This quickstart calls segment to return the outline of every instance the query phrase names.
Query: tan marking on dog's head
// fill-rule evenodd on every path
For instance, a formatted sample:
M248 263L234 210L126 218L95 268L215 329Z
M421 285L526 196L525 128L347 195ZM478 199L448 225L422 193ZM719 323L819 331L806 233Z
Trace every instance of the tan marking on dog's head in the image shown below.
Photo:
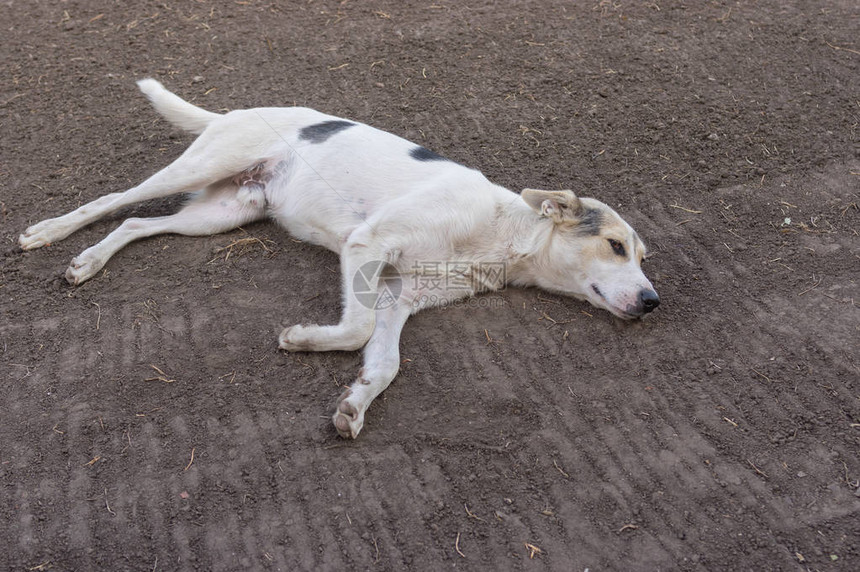
M645 245L634 230L609 206L594 199L576 197L571 191L542 191L527 189L521 195L530 207L555 224L544 247L535 278L541 287L580 297L625 319L640 317L654 309L659 303L659 298L640 267L646 253Z

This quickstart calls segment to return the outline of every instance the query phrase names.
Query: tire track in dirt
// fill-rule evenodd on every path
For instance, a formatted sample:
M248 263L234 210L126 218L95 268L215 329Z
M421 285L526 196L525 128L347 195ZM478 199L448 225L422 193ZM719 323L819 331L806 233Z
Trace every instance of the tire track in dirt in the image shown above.
M315 488L320 483L302 482L297 490L290 486L298 483L285 482L283 495L288 506L296 507L286 517L287 509L282 510L290 531L286 537L291 543L288 550L282 550L282 557L292 562L300 562L303 569L318 568L327 562L333 562L344 567L345 563L341 557L328 555L322 549L332 537L317 523L328 511L320 512L313 500L320 492ZM288 465L295 470L302 470L306 467L312 467L314 446L306 444L297 450L288 452Z
M652 451L660 447L652 438L639 447L633 446L614 426L619 420L615 411L601 410L595 417L583 407L576 407L574 415L565 415L553 424L552 432L558 434L558 441L575 443L580 435L588 434L598 440L600 455L584 454L584 460L594 473L583 476L582 482L599 483L596 491L587 502L601 505L613 515L616 522L595 523L607 532L621 530L637 511L638 499L648 498L650 489L660 488L663 481L656 473L652 462L641 454L642 449ZM648 516L656 517L667 530L657 530L650 534L665 556L656 556L659 560L666 561L669 554L676 559L683 550L669 540L678 538L680 530L678 523L671 518L674 507L670 506L665 509L661 506L657 513ZM559 402L564 395L553 387L536 383L535 387L538 399L543 402L540 407ZM562 455L562 461L567 467L570 448L556 442L563 452L567 448L567 455ZM539 380L540 372L533 370L532 377ZM556 498L554 502L564 504L564 498ZM547 456L552 456L552 451L546 451ZM654 553L654 547L645 553ZM615 508L609 509L608 504Z
M61 319L58 330L62 332L62 341L55 358L43 361L42 376L44 384L38 391L45 394L53 409L59 405L52 420L53 430L40 423L39 433L50 430L60 436L62 445L59 451L46 432L41 438L40 454L51 457L65 468L65 474L59 474L61 484L53 491L61 498L68 499L68 510L61 534L73 556L91 560L88 550L98 532L94 524L98 520L93 518L93 499L104 498L104 490L99 490L98 477L107 454L100 431L103 427L101 407L92 407L87 394L79 395L73 394L68 390L77 380L85 380L95 388L101 385L99 352L84 342L85 336L96 338L96 347L102 347L104 340L100 331L90 327L89 322Z
M357 561L366 566L376 564L380 557L394 569L414 564L413 560L423 553L429 558L435 560L439 557L438 550L442 544L441 539L423 511L445 505L441 498L431 500L419 482L416 471L417 463L406 453L401 444L379 444L379 450L345 450L338 453L343 457L336 462L358 470L340 473L343 485L342 500L344 513L350 512L352 523L345 519L338 520L342 532L361 538L362 543L371 545L372 549ZM423 529L431 531L429 544L401 534L402 528L419 524ZM368 514L362 514L360 510L349 510L351 506L364 508ZM352 532L355 527L368 529L363 533Z
M512 340L507 339L497 342L474 343L464 349L469 352L467 361L486 364L486 378L496 380L493 384L474 388L485 395L473 400L485 403L485 408L492 413L503 414L496 403L512 400L522 412L523 422L529 417L527 410L540 411L558 407L562 397L570 397L565 384L564 396L542 389L542 385L553 377L546 375L546 370L536 366L530 356L543 354L538 348L548 347L547 340L534 339L517 340L518 344L506 344ZM553 551L560 562L570 550L566 545L570 538L558 537L558 533L547 528L547 516L535 511L506 514L505 525L508 538L520 538L519 544L528 539L542 538L544 549L552 545L548 558L552 558ZM553 454L544 452L540 441L531 440L530 453L547 458ZM538 428L530 423L518 423L518 438ZM569 500L553 497L550 505L565 505ZM499 549L502 553L511 551L511 545L500 545ZM529 313L523 313L518 321L534 319ZM505 491L512 496L521 496L522 492ZM510 560L501 560L498 565L510 564ZM495 357L487 359L487 352L491 352ZM526 494L533 498L536 491L531 491ZM535 398L535 393L542 394L543 398ZM525 457L524 463L531 464L531 460ZM503 399L504 395L510 395L511 399ZM598 475L589 475L586 479L593 478ZM537 493L541 498L545 493ZM528 387L528 393L523 392Z
M192 431L174 398L179 385L194 382L193 374L176 375L179 365L171 353L177 342L187 347L188 329L179 316L163 315L165 308L151 298L129 304L115 321L109 313L102 313L102 328L108 332L100 345L104 348L100 378L116 386L115 391L106 397L113 402L122 401L124 406L118 409L129 419L114 418L107 421L113 447L106 457L109 468L105 470L116 486L102 491L104 510L109 510L113 530L122 527L131 545L149 545L151 550L126 557L154 566L173 564L185 570L194 559L194 535L179 518L181 492L196 488L196 470L182 471L194 446L188 445ZM118 473L110 468L115 457L127 457L134 460L135 473ZM127 403L125 395L136 387L145 387L145 400ZM131 479L139 479L139 488L126 487L122 484ZM164 466L173 468L165 473Z

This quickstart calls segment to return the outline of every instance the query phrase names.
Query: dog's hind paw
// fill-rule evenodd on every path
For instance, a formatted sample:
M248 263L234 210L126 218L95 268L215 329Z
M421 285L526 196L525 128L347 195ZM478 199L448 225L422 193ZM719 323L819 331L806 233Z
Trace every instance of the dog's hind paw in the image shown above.
M104 261L88 257L82 255L73 259L65 274L65 278L71 285L76 286L81 284L96 274L104 265Z
M339 435L344 438L356 438L363 427L364 417L363 411L358 408L348 401L352 393L352 389L347 389L340 397L336 404L336 410L332 419L335 427Z

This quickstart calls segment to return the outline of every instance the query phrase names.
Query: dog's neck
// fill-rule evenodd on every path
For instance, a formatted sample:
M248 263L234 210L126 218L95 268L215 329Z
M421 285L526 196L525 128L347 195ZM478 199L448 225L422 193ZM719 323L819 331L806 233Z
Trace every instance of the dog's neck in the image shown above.
M537 266L545 253L545 248L555 227L551 220L541 216L533 210L518 196L512 193L500 199L495 208L495 216L484 225L477 228L468 241L457 246L457 255L463 260L471 260L475 265L500 263L504 265L504 282L485 283L481 289L494 290L501 288L507 283L523 286L535 285L534 278Z
M504 218L506 222L499 227L505 229L506 240L505 244L509 244L510 257L505 261L507 266L506 273L508 283L520 286L535 286L534 277L536 273L536 267L544 256L545 251L555 227L553 221L538 214L519 197L504 207Z

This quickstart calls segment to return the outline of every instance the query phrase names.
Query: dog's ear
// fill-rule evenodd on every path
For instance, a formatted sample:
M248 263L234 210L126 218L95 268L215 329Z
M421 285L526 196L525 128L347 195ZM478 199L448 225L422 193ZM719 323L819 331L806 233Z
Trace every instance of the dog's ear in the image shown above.
M530 189L525 189L520 193L523 199L531 208L544 217L550 218L556 223L576 220L582 212L582 203L571 190L554 191Z

